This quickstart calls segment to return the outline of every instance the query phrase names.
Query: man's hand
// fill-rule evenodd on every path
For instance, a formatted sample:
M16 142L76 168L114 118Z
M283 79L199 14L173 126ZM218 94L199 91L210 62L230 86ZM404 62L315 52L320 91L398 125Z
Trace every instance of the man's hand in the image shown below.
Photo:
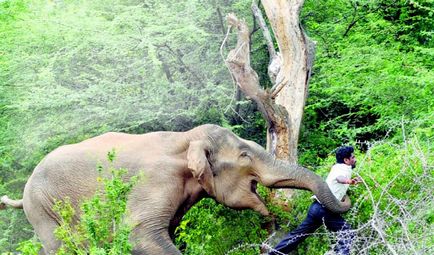
M352 179L349 179L347 183L347 184L356 185L362 182L362 179L360 177L356 177Z
M362 179L360 177L356 177L352 179L348 179L347 177L342 176L338 176L336 179L338 183L345 184L356 185L362 182Z

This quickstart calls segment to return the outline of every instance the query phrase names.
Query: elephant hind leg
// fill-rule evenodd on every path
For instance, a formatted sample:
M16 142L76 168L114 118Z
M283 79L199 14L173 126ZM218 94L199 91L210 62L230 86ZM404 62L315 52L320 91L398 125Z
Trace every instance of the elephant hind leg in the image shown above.
M59 226L55 220L46 218L41 221L40 220L40 224L32 224L35 230L36 234L39 238L43 246L43 247L39 252L40 255L42 255L55 254L57 250L60 246L61 242L55 238L54 233L55 229Z
M40 203L35 202L36 200L32 204L28 203L24 203L24 210L28 220L33 227L36 234L41 242L43 247L39 253L40 255L47 254L54 254L60 246L61 242L55 238L54 231L59 225L59 224L54 213L45 209Z

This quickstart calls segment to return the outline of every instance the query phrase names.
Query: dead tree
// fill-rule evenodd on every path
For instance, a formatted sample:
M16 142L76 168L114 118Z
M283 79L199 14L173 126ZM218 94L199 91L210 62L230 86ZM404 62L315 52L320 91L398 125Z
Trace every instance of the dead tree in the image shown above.
M267 149L278 158L287 160L293 163L297 163L297 148L301 122L308 90L308 86L312 68L315 45L305 34L299 20L299 14L304 2L303 0L263 0L262 4L274 35L274 39L268 29L256 0L252 4L252 10L262 30L267 43L270 59L268 74L274 85L271 89L265 90L260 86L257 73L250 66L250 46L249 29L245 21L238 19L233 13L227 16L228 27L237 29L237 46L229 52L226 59L226 63L237 85L245 95L256 103L267 123ZM273 40L277 42L278 49L275 50Z

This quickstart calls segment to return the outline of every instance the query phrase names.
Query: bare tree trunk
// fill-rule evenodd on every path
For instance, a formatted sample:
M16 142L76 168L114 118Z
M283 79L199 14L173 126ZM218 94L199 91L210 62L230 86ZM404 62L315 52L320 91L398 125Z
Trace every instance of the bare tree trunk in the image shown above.
M304 2L303 0L285 0L271 1L262 2L277 42L280 54L278 55L280 66L277 72L273 73L270 77L277 77L274 81L275 85L271 91L271 95L275 99L275 103L283 106L286 110L288 114L288 120L287 127L282 129L287 135L288 146L284 145L278 146L278 150L287 150L288 160L293 163L297 163L297 152L298 140L302 117L308 90L308 86L313 62L314 52L314 44L305 34L301 26L299 19L300 11ZM282 155L287 153L282 151Z
M292 163L297 163L297 152L298 140L303 112L308 90L308 85L312 67L314 54L314 44L305 34L299 22L299 14L304 1L300 0L264 0L262 3L278 45L278 52L274 48L272 38L255 0L252 4L252 10L258 22L264 33L270 55L270 63L268 69L269 75L274 84L271 90L265 92L260 86L256 72L250 66L249 44L249 30L245 22L238 19L233 13L227 16L228 25L237 29L238 39L236 47L229 52L226 61L233 76L238 85L245 95L255 101L267 122L267 149L278 158L287 160Z

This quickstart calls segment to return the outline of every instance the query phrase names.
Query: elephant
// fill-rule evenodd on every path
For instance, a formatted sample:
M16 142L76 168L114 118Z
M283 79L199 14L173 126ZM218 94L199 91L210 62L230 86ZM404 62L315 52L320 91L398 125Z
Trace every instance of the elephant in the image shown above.
M337 200L321 177L301 166L277 159L256 143L239 137L229 130L217 125L205 124L184 132L174 132L164 131L141 134L131 134L111 132L85 140L79 143L61 146L50 153L37 165L24 187L23 198L19 200L13 200L5 196L1 199L3 207L23 208L26 216L43 245L41 254L52 254L62 245L54 236L53 231L59 226L60 218L52 209L55 201L68 197L73 205L78 206L83 200L92 196L97 188L98 173L95 169L98 164L108 164L107 152L116 149L115 167L129 169L126 178L142 174L144 180L135 185L128 197L127 206L129 212L128 219L134 227L129 237L133 245L133 254L182 254L171 241L171 236L185 213L197 202L203 198L209 197L226 206L237 210L252 209L264 215L269 215L266 205L258 194L256 188L258 183L269 188L292 188L312 191L320 202L328 209L338 213L346 212L352 206L348 197L341 201Z

